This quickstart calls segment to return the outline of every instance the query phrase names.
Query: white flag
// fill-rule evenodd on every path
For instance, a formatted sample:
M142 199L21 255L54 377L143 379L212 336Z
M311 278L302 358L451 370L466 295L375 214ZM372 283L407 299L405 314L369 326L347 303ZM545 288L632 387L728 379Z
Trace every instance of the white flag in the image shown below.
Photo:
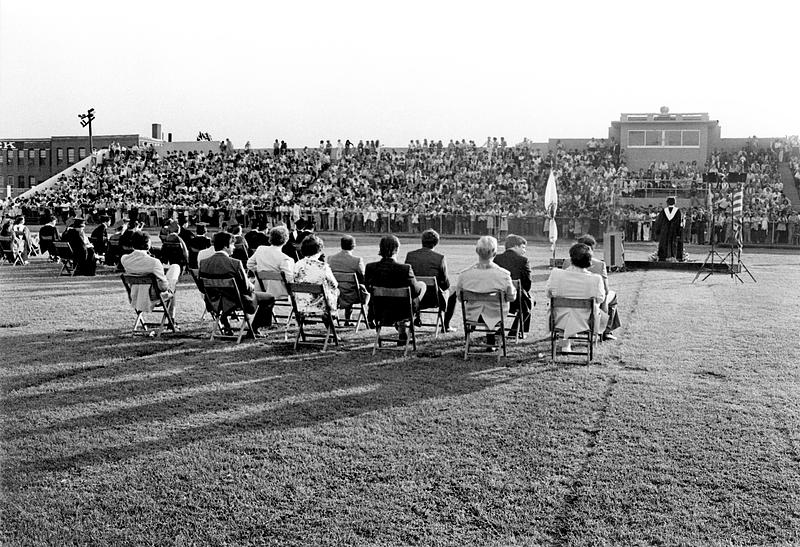
M555 176L551 168L545 191L544 203L547 216L550 219L548 232L550 241L553 245L555 249L555 243L558 237L558 231L555 219L558 205L558 200Z

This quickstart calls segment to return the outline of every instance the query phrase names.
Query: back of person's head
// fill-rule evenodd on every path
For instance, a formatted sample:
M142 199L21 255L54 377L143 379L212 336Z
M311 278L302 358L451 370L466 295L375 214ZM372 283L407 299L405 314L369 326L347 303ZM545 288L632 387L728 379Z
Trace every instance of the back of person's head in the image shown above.
M196 230L196 234L199 236L205 235L207 232L206 226L204 225L197 225Z
M148 250L150 242L150 238L148 234L144 232L134 232L131 237L131 244L134 249L139 250Z
M14 224L16 225L23 224L25 220L25 217L21 215L18 215L14 220Z
M264 231L266 230L268 226L268 222L265 220L261 220L257 225L256 229L259 231Z
M384 258L390 258L396 254L399 249L400 243L397 237L393 235L386 235L381 238L379 245L379 255Z
M230 233L224 231L220 231L215 234L213 238L213 243L215 251L219 251L228 249L231 245L233 237Z
M306 227L306 223L304 219L300 218L295 221L295 226L296 230L304 230Z
M596 245L596 239L590 234L585 234L577 238L577 243L582 243L593 249Z
M674 206L676 202L676 201L674 197L668 197L666 202L668 206Z
M341 249L343 250L352 251L355 247L355 240L353 236L349 235L345 235L341 238L340 243Z
M522 246L527 245L527 241L524 237L513 234L508 234L505 240L504 245L506 249L510 249Z
M106 215L101 215L99 218L99 222L102 224L108 222L110 222L111 219L110 216Z
M230 225L229 230L230 234L237 236L241 234L242 230L241 226L239 225L240 224Z
M575 267L582 268L587 268L591 267L593 254L591 248L587 245L583 243L575 243L570 249L569 253L571 262Z
M490 260L497 254L498 244L496 238L489 236L482 236L478 241L476 245L476 252L481 259L486 260Z
M49 224L54 222L55 220L56 222L56 218L50 215L49 215L43 218L44 225L45 224Z
M439 235L434 229L428 229L423 232L421 236L421 240L422 246L429 249L433 249L439 243L440 239Z
M312 234L307 236L302 240L300 248L301 253L303 257L307 257L315 255L322 251L324 247L324 242L318 237Z
M270 245L275 246L283 246L288 240L289 236L288 229L284 226L278 226L271 229L269 233L269 239Z

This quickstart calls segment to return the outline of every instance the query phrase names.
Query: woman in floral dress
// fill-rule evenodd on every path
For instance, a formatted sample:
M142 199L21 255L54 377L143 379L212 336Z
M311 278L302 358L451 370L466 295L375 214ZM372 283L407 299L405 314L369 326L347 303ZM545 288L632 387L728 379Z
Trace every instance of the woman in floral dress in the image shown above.
M326 298L332 311L336 310L339 294L338 284L329 266L322 257L322 251L324 247L323 240L312 234L305 237L302 241L300 248L303 258L294 265L294 281L297 283L301 282L321 284L324 290L324 295L316 296L305 293L299 293L294 296L300 313L306 313L321 314L325 312L325 305L322 297Z

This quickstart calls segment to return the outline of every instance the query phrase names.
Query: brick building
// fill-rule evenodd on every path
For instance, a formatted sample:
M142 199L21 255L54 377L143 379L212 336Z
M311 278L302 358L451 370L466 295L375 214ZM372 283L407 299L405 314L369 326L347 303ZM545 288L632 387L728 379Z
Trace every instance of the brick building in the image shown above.
M11 194L15 196L53 176L86 157L89 153L88 136L53 136L48 138L17 139L9 138L0 138L0 196L7 197L7 188L11 187ZM93 136L93 144L96 149L107 148L113 141L128 147L154 141L136 134L128 135L103 135Z

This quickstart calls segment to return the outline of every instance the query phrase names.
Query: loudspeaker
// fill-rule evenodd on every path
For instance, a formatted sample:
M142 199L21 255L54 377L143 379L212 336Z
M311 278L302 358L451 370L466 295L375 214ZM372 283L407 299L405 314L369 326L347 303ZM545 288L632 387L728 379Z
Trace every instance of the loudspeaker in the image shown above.
M624 267L624 259L623 236L623 232L606 232L604 235L604 260L608 269L620 269Z

